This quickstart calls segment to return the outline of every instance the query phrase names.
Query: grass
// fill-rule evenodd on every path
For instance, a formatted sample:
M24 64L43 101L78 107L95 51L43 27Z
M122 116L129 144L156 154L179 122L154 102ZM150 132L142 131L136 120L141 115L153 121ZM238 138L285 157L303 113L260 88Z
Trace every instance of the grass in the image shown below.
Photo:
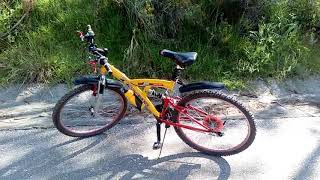
M279 79L296 74L309 73L317 73L320 69L318 46L306 46L302 38L310 25L304 20L308 18L311 22L318 17L316 12L312 5L302 8L299 1L287 6L287 1L279 0L280 3L265 1L262 6L259 21L253 21L245 15L226 20L225 14L231 17L232 13L222 12L229 10L225 6L207 0L199 2L172 0L155 1L143 0L101 0L97 1L85 0L80 2L75 0L37 0L32 12L22 25L6 39L1 41L0 62L0 84L16 82L41 82L52 83L69 82L75 76L90 73L90 68L85 62L88 56L85 50L85 44L80 42L76 35L76 30L85 30L86 24L91 24L96 34L96 42L99 47L106 47L110 50L109 57L110 61L131 77L169 78L174 64L173 62L158 55L160 49L167 49L178 51L194 51L199 52L197 62L186 70L183 77L189 81L207 80L214 81L222 81L232 88L244 87L246 81L259 77L266 78L270 77ZM12 12L1 10L0 32L4 31L21 16L23 11L18 1L11 1ZM292 16L293 12L297 16ZM241 12L240 8L237 12Z
M300 74L304 73L307 74L319 74L320 72L320 45L315 45L317 46L310 47L310 55L308 59L303 63L304 65L303 67L304 69L300 71Z
M16 38L16 42L9 46L5 51L0 54L0 62L5 66L1 74L1 83L14 82L62 82L69 81L74 76L87 73L88 69L85 60L87 60L87 55L85 51L85 45L80 43L75 31L85 28L87 24L98 23L102 25L95 27L97 38L97 43L101 46L111 46L110 59L117 59L116 64L120 64L122 59L122 54L129 39L128 33L123 33L125 19L120 15L116 15L116 13L122 13L109 8L108 11L101 9L99 11L104 12L103 17L108 19L108 23L103 23L101 19L95 20L93 15L95 11L91 1L85 1L81 3L77 1L43 1L39 0L36 6Z

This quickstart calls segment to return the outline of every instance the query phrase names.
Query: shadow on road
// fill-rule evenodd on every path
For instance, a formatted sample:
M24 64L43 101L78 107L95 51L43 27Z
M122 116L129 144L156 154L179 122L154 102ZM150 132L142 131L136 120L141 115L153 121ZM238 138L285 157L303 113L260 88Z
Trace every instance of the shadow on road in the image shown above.
M155 179L183 179L191 176L199 177L202 173L206 177L211 176L215 179L223 180L229 178L231 169L229 164L224 158L220 157L209 156L196 152L188 152L161 157L158 159L150 159L140 154L131 154L130 151L122 149L122 145L117 142L111 142L110 139L115 137L104 134L90 138L80 139L82 138L70 138L59 134L55 131L42 131L33 137L31 132L24 141L20 138L25 134L20 134L12 139L8 134L9 139L1 142L7 143L8 149L4 151L4 156L11 156L12 159L4 159L0 164L4 165L0 170L0 179L83 179L91 178L108 179L112 178L119 179L130 179L134 178ZM68 139L63 141L54 140L60 136ZM8 152L9 148L13 150L13 153ZM13 154L17 154L16 158ZM46 134L42 133L49 132Z
M93 142L83 148L72 153L66 156L61 155L61 154L58 150L58 148L83 140L82 138L77 138L69 140L46 149L44 148L35 148L29 153L25 155L20 159L1 169L0 170L0 179L7 178L20 179L24 177L30 177L34 175L46 173L51 172L52 168L92 148L103 140L101 136L96 138Z
M198 171L201 167L201 159L206 159L219 166L218 180L226 180L230 175L230 171L231 169L229 164L224 158L220 157L207 156L198 152L188 152L184 153L177 154L161 157L158 159L148 159L148 158L138 154L134 154L118 157L113 160L106 163L101 161L101 164L97 164L94 166L100 168L92 171L96 171L93 176L87 173L88 176L82 176L82 178L91 178L95 176L107 175L107 179L131 179L135 178L154 179L185 179L193 170ZM52 177L51 179L62 179L66 177L79 177L79 175L90 170L90 168L86 168L84 169L80 169ZM184 158L197 158L198 163L189 162L182 160ZM171 168L170 164L178 164L178 167ZM216 174L215 169L212 169L212 174ZM199 177L201 173L197 172L200 174L196 175Z
M294 177L295 180L304 179L312 179L316 177L315 174L318 170L316 170L317 164L320 160L319 161L320 153L320 143L318 143L318 144L313 150L307 157L302 164L300 168L297 172ZM312 133L316 136L320 137L320 131L318 130L313 130Z

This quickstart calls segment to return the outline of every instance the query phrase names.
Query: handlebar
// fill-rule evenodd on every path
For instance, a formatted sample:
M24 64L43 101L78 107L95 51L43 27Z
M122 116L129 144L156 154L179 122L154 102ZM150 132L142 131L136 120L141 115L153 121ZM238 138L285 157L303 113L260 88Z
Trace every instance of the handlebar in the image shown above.
M96 46L94 43L94 38L95 34L91 27L91 25L87 25L87 32L84 36L84 33L81 31L77 31L79 36L81 40L82 41L86 40L89 44L89 46L88 48L90 53L95 54L93 55L97 56L97 61L99 61L100 65L103 65L106 69L109 74L113 73L110 67L108 62L108 58L106 56L108 52L108 48L107 50L106 48L102 50L102 49L96 47ZM100 53L102 52L103 54Z
M95 42L93 41L94 39L95 34L91 27L91 25L87 25L87 32L84 36L84 33L81 31L77 31L79 36L81 40L82 41L86 40L88 42L92 44Z

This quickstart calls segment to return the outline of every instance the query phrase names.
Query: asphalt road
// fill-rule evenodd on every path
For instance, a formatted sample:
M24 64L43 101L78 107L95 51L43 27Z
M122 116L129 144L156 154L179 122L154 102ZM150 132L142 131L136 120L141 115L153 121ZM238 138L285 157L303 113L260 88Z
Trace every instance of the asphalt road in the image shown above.
M257 134L255 141L247 150L236 155L225 157L216 157L204 155L192 149L181 141L172 128L169 128L161 158L158 158L159 150L152 150L152 145L156 138L154 119L150 116L143 114L130 113L122 122L104 134L86 139L73 138L63 135L53 128L50 118L52 107L56 99L47 100L34 98L30 101L27 97L20 100L17 95L14 100L0 92L2 104L0 106L0 179L237 179L316 179L320 179L320 111L319 104L303 102L293 104L271 103L253 103L257 100L246 99L248 104L256 116Z

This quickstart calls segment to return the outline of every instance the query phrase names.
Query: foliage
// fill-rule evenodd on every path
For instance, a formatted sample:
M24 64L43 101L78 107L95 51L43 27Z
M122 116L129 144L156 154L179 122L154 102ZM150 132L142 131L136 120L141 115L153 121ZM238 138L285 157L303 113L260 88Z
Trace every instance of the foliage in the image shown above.
M99 37L97 43L102 46L106 44L113 44L110 49L112 53L110 58L121 60L115 63L121 63L122 53L124 49L129 38L127 33L122 33L126 31L125 23L125 19L118 10L116 6L102 5L98 9L89 1L78 3L78 1L59 1L61 0L43 1L39 0L29 17L24 23L17 38L17 43L12 43L4 52L0 54L1 73L0 75L2 83L11 82L58 82L69 81L73 76L85 73L89 69L85 62L87 58L84 44L80 43L76 35L76 31L86 27L87 24L102 24L94 29ZM107 25L104 19L95 19L94 14L97 10L104 18L109 19Z
M242 81L254 77L269 77L282 78L297 72L297 66L306 66L307 71L319 71L311 64L318 61L308 61L310 54L315 52L313 47L317 41L317 37L320 15L320 0L277 0L273 1L263 0L205 0L201 1L181 0L100 0L94 1L56 0L37 0L32 12L28 18L14 35L15 41L6 46L6 50L0 54L0 64L5 65L0 76L1 82L20 81L55 82L68 81L75 75L87 72L87 66L84 62L86 56L83 45L79 43L74 31L84 29L87 24L91 24L97 35L97 45L110 48L110 61L118 66L130 76L137 77L169 77L174 63L157 55L160 49L170 49L176 51L197 51L199 55L196 63L186 69L185 78L191 80L201 79L223 81L231 85L240 86ZM1 10L0 27L0 32L4 31L22 15L22 9L17 0L12 0L10 7L16 13L11 13L7 10ZM2 9L6 6L1 4ZM305 44L312 42L309 46Z

